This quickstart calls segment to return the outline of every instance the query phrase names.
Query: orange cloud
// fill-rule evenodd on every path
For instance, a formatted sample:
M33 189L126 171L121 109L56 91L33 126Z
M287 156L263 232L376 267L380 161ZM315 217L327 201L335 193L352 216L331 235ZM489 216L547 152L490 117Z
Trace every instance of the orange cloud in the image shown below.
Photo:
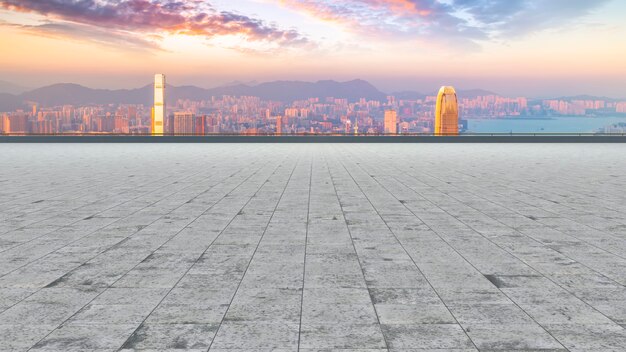
M146 34L164 33L200 36L209 38L228 35L239 35L249 41L270 43L283 47L304 45L309 43L308 39L293 29L280 29L261 20L230 12L219 12L210 5L198 0L182 1L159 1L137 0L106 1L86 0L79 1L61 0L0 0L0 7L12 11L36 13L50 18L87 26ZM45 30L44 26L38 30Z

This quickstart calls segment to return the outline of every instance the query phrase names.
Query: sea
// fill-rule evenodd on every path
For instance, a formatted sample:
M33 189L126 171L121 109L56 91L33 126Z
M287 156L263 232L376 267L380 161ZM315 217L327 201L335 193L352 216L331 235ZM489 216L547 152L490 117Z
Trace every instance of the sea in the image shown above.
M626 116L613 116L591 117L569 116L561 116L557 117L535 118L516 118L482 119L468 119L468 129L467 133L593 133L597 132L605 127L620 123L626 123Z

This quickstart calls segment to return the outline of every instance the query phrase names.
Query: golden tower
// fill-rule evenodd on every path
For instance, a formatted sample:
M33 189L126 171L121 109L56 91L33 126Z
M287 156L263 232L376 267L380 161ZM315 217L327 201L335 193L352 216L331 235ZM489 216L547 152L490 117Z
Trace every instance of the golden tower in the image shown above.
M458 110L458 102L456 93L454 88L450 86L443 86L439 91L437 99L435 118L435 128L434 132L436 136L459 135L458 123L459 125Z

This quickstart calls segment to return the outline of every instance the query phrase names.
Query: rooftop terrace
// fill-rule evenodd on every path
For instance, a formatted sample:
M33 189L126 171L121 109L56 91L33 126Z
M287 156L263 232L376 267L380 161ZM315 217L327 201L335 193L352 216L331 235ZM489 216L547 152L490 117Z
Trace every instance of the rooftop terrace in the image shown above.
M137 144L1 144L0 183L0 350L66 351L107 350L279 351L409 352L426 351L625 351L626 329L626 144L581 144Z

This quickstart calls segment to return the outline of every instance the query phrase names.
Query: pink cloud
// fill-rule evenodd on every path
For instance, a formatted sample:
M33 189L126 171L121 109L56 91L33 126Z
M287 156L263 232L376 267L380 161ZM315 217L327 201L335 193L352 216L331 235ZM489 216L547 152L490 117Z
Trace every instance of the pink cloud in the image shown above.
M266 42L282 47L298 46L310 43L308 39L294 29L280 29L261 20L230 12L220 12L205 2L196 0L180 1L162 0L158 1L138 0L104 1L88 0L0 0L0 7L12 11L35 13L46 16L51 19L107 29L127 31L133 33L157 33L180 34L210 38L228 35L239 35L252 42Z

